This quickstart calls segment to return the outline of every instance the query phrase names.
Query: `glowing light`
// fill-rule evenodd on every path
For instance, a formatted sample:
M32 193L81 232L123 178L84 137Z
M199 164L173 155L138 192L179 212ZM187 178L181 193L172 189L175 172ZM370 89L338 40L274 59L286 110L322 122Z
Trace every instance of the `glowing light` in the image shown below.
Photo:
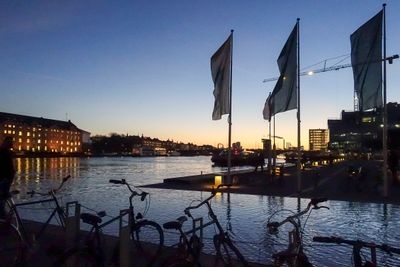
M222 176L218 175L214 177L214 186L218 186L218 185L222 184Z
M309 71L307 74L310 76L314 74L314 72L313 71Z

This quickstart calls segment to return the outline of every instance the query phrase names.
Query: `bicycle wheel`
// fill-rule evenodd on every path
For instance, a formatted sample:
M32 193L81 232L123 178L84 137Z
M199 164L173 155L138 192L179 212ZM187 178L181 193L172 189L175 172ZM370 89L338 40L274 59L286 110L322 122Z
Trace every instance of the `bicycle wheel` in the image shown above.
M222 261L224 267L225 266L248 266L248 264L244 257L240 252L233 244L229 237L223 234L218 234L214 236L213 240L214 244L217 254L216 263L216 267L218 264L218 262Z
M143 220L136 223L132 226L131 237L136 247L141 255L145 258L147 266L150 266L155 263L156 260L159 256L161 252L164 242L164 236L163 231L160 225L155 222L151 221Z
M53 266L56 267L62 266L69 267L73 266L74 267L101 267L105 266L104 260L91 249L87 248L80 249L78 248L72 248L63 253L54 264Z
M6 222L0 222L0 262L2 266L15 266L23 262L24 254L24 247L22 239L18 231L15 226L10 224Z

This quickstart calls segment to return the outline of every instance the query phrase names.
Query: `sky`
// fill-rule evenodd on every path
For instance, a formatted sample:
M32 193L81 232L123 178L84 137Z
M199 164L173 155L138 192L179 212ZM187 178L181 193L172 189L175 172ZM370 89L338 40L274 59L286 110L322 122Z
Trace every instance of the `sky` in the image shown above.
M214 102L210 65L211 56L234 30L233 49L232 142L240 141L245 148L262 148L261 139L268 138L268 122L263 119L262 112L268 93L273 90L275 82L262 83L264 79L279 76L277 58L297 19L300 18L300 67L303 71L309 66L329 58L350 54L350 34L382 9L382 4L386 1L387 31L387 55L400 54L400 21L397 14L400 9L400 1L360 0L289 0L285 1L273 0L171 0L91 1L73 0L67 1L37 0L27 1L3 0L0 5L0 111L60 120L70 120L81 129L88 131L93 135L113 133L148 136L188 143L219 145L228 143L228 129L227 116L214 122L211 118ZM342 110L353 111L353 78L351 68L301 77L301 143L308 149L308 129L313 128L327 128L327 119L339 118ZM293 145L297 145L297 128L296 109L276 115L276 134ZM388 102L400 102L400 59L388 66ZM340 64L350 63L349 57ZM324 66L320 64L312 67L316 69ZM283 146L280 139L276 146ZM331 59L327 64L337 62Z

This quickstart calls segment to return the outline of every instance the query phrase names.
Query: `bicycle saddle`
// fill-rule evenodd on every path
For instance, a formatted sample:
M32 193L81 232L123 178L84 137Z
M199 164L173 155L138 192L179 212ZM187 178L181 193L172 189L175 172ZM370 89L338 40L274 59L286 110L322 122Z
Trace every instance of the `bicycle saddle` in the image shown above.
M183 223L188 220L186 216L182 216L173 221L168 222L163 224L163 227L166 229L173 229L177 230L181 228Z
M81 220L85 223L92 225L96 225L102 222L102 219L98 216L93 214L87 213L82 213L80 216Z

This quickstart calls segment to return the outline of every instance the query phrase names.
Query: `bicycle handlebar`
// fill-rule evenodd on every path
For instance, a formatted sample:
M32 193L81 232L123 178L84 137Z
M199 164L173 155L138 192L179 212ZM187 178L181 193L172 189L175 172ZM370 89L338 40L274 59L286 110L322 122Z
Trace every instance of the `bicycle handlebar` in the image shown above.
M230 185L225 184L221 184L216 187L218 188L212 189L211 194L208 198L199 203L198 205L194 206L190 206L184 209L184 212L187 216L192 217L190 211L190 210L199 208L200 207L206 203L213 198L221 187L229 187Z
M43 196L52 195L52 194L57 192L63 187L64 183L68 181L71 177L72 176L68 175L67 176L63 178L61 183L58 188L54 189L52 189L46 193L38 192L37 192L33 190L27 192L27 194L31 196L32 197L36 194Z
M116 179L110 179L109 182L115 184L122 184L126 185L130 192L131 192L132 196L139 196L141 197L141 201L144 201L147 196L150 194L141 190L140 189L141 193L139 193L133 190L129 184L130 183L127 183L125 179L118 180Z
M312 198L305 209L293 215L287 217L287 218L280 222L271 222L267 223L267 227L269 228L270 232L276 232L279 227L288 222L291 222L296 228L300 226L295 223L294 219L296 219L308 212L311 208L316 209L324 208L329 209L329 207L323 206L318 206L318 204L324 202L328 200L327 198Z
M400 254L400 249L392 247L386 244L381 244L381 245L369 242L367 242L360 240L347 240L340 237L330 236L332 237L316 236L312 238L314 242L326 243L347 244L353 246L363 247L370 248L377 248L382 250L386 252L387 253L392 253Z

